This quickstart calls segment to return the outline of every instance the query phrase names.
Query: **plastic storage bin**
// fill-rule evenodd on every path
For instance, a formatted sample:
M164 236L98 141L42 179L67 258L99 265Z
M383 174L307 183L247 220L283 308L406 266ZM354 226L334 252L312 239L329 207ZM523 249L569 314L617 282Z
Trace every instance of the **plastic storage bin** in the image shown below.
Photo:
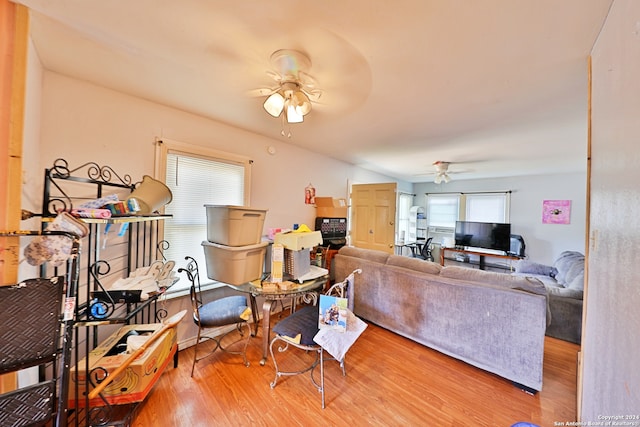
M260 243L266 214L266 210L250 208L251 207L222 205L204 205L206 209L207 221L207 241L229 246L241 246L252 245Z
M204 251L208 278L214 280L233 285L239 285L262 277L264 261L268 242L263 242L254 245L236 246L231 246L223 245L206 241L202 241Z

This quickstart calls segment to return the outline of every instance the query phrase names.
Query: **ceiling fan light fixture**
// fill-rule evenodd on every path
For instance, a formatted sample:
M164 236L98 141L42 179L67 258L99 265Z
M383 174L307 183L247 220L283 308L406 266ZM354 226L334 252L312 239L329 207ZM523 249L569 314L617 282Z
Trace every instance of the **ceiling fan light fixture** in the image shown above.
M304 116L298 112L296 106L290 101L289 101L286 106L286 110L287 122L290 123L300 123L304 121Z
M271 57L271 63L275 71L268 74L278 82L278 86L257 92L262 96L268 95L263 105L264 109L272 116L281 118L282 128L281 135L291 137L291 132L285 132L285 126L292 124L304 122L304 116L310 113L312 109L312 100L316 101L322 92L315 87L315 82L308 72L312 62L305 53L294 50L282 49L274 52Z
M295 106L296 111L303 116L307 114L311 111L311 103L307 95L301 91L296 91L292 96L292 101Z
M263 105L264 109L271 115L274 117L278 117L282 112L284 108L285 100L283 96L279 92L275 92L268 97L265 101Z
M437 173L434 179L434 183L439 184L443 182L444 180L444 183L448 183L452 180L451 179L447 173L441 172L439 173Z

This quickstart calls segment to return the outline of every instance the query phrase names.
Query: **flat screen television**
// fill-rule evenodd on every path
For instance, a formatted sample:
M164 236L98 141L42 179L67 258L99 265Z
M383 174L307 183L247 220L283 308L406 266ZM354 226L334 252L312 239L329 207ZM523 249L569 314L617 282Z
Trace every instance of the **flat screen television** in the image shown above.
M493 223L462 221L456 221L455 242L456 247L467 247L478 248L509 252L511 243L511 225L507 223Z

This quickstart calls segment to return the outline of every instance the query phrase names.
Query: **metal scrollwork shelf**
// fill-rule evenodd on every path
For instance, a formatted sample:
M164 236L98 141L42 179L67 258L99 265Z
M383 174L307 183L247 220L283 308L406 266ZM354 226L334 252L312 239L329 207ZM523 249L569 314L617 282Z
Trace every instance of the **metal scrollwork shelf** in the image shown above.
M141 298L139 293L114 293L104 284L119 278L125 278L137 270L159 260L166 261L164 253L170 244L160 238L163 220L168 219L171 215L119 215L106 218L81 218L90 231L83 239L78 261L80 278L75 297L76 301L74 317L73 352L70 363L66 365L72 379L68 398L70 407L68 425L72 426L107 425L129 425L135 409L136 403L127 405L113 404L100 395L100 405L88 399L89 387L99 382L107 370L100 366L89 366L89 354L97 348L114 325L159 323L168 316L164 304L164 293L175 281L171 282ZM71 212L85 202L114 195L123 201L137 186L129 175L118 174L112 167L91 162L72 168L65 159L56 159L51 168L45 169L42 213L38 214L23 211L23 217L42 216L42 230L62 211ZM40 277L49 277L58 268L42 265ZM174 365L177 365L177 350L174 354Z

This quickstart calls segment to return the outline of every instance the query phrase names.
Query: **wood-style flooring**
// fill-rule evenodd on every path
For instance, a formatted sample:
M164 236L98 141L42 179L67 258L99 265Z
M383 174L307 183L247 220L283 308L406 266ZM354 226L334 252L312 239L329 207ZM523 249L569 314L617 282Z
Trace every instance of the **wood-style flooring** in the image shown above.
M290 426L443 426L508 427L518 422L529 422L544 427L576 420L576 377L578 345L547 337L545 347L543 390L535 395L530 395L513 386L509 381L428 348L374 325L370 325L349 351L346 358L347 375L343 377L336 361L325 361L326 409L321 409L320 394L310 381L308 374L282 378L273 390L269 384L274 378L274 368L271 360L261 367L261 331L252 339L247 353L252 366L245 367L238 356L218 352L196 364L194 378L190 377L193 347L180 351L178 368L169 366L137 412L132 426ZM299 362L310 356L295 348L287 360Z

